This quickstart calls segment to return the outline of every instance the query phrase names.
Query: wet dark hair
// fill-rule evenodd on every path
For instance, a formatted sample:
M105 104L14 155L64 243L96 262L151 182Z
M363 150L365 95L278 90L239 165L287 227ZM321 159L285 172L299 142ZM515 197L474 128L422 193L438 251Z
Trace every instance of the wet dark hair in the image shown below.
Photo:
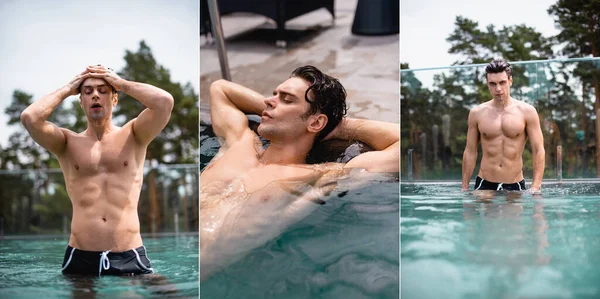
M488 74L506 72L508 77L510 78L512 73L512 68L511 66L506 60L502 59L495 59L487 65L485 69L486 76L486 80Z
M346 92L339 80L324 73L315 67L310 65L299 67L292 72L291 77L296 77L301 78L310 83L310 87L305 91L305 100L311 105L303 116L304 118L318 113L322 113L326 115L328 119L327 123L323 129L318 133L315 139L315 143L320 141L336 127L347 113L346 98ZM309 100L309 94L312 90L313 100Z

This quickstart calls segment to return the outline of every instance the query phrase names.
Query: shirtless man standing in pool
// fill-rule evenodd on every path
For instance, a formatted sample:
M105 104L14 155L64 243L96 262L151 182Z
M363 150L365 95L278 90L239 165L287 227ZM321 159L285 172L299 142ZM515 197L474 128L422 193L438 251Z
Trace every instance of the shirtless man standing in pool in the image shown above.
M99 65L88 67L65 86L43 97L26 108L21 115L21 121L34 140L57 157L64 176L67 191L73 206L73 213L70 238L61 271L66 274L120 275L147 274L153 271L140 235L140 226L137 209L143 178L143 168L147 146L168 123L174 101L169 93L151 85L124 80L111 70ZM78 133L57 126L47 121L52 111L68 97L80 94L80 105L86 115L88 126L85 131ZM140 101L146 108L138 117L119 127L112 124L112 109L117 105L118 97L116 91L121 91Z
M325 74L310 65L295 70L289 78L274 89L272 97L266 98L256 92L237 84L223 80L214 81L210 89L210 110L213 130L221 140L222 148L200 175L200 271L202 280L222 267L242 258L244 254L274 238L292 224L302 219L316 209L336 186L341 175L348 173L350 168L363 169L367 172L399 172L399 124L359 119L343 118L346 111L345 90L338 80ZM357 156L345 164L329 163L322 165L306 165L306 157L314 143L327 139L359 140L371 146L375 150ZM257 130L259 135L271 142L265 150L257 136L250 128L246 114L261 114L261 123Z
M478 143L480 140L483 153L479 172L475 184L475 190L526 190L522 169L523 165L522 155L526 141L529 139L532 149L533 165L533 177L530 190L533 194L541 192L541 186L545 163L545 151L543 145L543 138L538 114L533 106L510 97L510 88L512 84L511 67L509 63L498 58L486 66L486 77L488 86L493 98L486 102L477 106L469 112L468 123L467 144L463 155L462 170L462 190L467 191L469 187L469 182L476 164Z

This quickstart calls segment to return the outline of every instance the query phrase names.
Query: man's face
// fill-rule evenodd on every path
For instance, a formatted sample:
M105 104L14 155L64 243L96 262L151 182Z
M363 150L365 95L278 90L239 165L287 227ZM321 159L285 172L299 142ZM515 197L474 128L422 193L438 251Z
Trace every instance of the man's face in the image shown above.
M304 118L303 117L311 105L305 101L305 93L310 85L307 81L297 77L293 77L280 84L274 91L272 97L265 99L267 107L263 112L261 119L261 123L258 128L258 133L263 137L269 140L275 139L286 139L293 140L298 136L307 133L308 122L311 121L311 116Z
M113 92L112 88L105 80L97 78L88 78L82 82L80 98L80 104L87 117L93 120L101 120L108 116L112 115L112 107L117 105L117 94Z
M510 87L512 84L512 77L508 77L507 73L505 72L487 74L487 84L491 94L495 100L503 102L510 97Z

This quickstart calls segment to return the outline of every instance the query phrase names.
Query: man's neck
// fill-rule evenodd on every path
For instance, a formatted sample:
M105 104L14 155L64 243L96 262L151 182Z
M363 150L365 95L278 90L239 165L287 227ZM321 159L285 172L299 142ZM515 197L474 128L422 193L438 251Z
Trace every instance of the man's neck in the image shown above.
M306 164L306 158L311 148L312 144L307 142L300 141L291 143L283 142L276 142L272 141L260 158L260 162L265 165L272 164Z
M88 119L88 126L86 132L90 135L95 137L99 140L101 140L105 134L110 133L113 129L112 121L111 117L106 119L98 120L94 120Z
M509 95L502 101L498 100L494 98L493 101L493 106L499 109L503 109L510 105L511 104L513 99L512 99L510 95Z

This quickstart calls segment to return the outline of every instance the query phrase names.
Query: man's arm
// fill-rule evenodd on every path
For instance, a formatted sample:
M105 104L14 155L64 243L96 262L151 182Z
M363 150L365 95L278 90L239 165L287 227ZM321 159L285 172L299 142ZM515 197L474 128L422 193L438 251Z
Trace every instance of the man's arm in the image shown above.
M462 167L462 191L468 191L469 187L469 182L473 172L476 163L478 152L477 154L477 150L479 139L479 132L477 126L477 118L476 114L475 109L472 109L469 114L468 119L468 125L467 140L465 149L463 154Z
M160 88L147 84L129 81L122 79L115 73L102 66L90 66L88 68L91 77L104 79L116 89L124 92L140 102L146 107L133 122L133 132L139 142L143 144L148 144L162 131L169 121L174 104L174 100L171 94Z
M86 70L77 76L65 86L47 95L36 101L26 108L21 114L20 118L21 122L33 139L36 142L44 148L56 155L60 154L65 149L66 139L64 132L57 126L52 123L47 121L47 119L57 106L63 102L67 97L78 94L78 87L86 78L90 77L90 73Z
M221 79L212 83L210 89L210 112L213 130L217 136L225 138L225 142L230 145L240 139L245 131L249 129L248 124L248 120L245 114L254 114L261 115L266 106L264 102L264 97L258 93L250 89L235 83Z
M370 172L399 172L399 124L371 120L361 119L344 118L340 123L324 140L330 139L357 140L365 143L372 147L375 151L367 152L359 155L349 161L344 168L363 168Z
M536 110L533 106L529 106L526 112L526 131L532 148L533 168L533 177L531 187L531 192L540 192L542 180L545 167L545 151L543 141L543 135L541 129L539 117Z

